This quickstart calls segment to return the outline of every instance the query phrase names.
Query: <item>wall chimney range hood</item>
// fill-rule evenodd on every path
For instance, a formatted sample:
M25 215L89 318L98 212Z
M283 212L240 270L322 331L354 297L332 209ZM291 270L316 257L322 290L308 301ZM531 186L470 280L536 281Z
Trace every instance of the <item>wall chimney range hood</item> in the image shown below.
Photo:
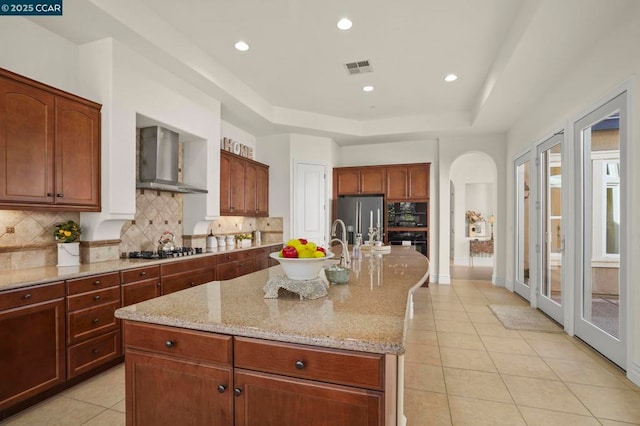
M177 132L158 126L140 128L139 174L139 179L136 184L136 188L179 193L207 193L207 190L194 187L178 181L179 137Z

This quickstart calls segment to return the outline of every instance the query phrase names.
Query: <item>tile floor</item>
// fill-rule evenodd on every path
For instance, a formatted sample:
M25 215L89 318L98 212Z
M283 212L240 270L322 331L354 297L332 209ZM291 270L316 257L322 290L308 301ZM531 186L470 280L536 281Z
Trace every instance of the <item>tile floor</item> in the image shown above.
M613 425L640 424L640 389L625 378L624 373L578 340L562 334L506 330L486 306L491 303L510 304L525 304L523 299L484 280L458 279L447 285L431 284L429 288L420 288L415 295L415 316L409 325L405 363L405 410L409 426L448 425ZM65 425L115 426L125 424L124 387L124 366L120 365L6 420L1 425Z

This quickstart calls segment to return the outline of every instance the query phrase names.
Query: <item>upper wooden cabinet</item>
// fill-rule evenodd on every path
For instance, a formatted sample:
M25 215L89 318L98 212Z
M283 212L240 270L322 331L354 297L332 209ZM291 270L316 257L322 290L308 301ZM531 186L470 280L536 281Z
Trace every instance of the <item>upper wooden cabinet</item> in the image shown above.
M60 210L69 211L100 211L100 105L6 71L0 68L0 166L6 171L0 175L0 208Z
M268 216L269 166L254 161L225 151L221 149L220 162L220 215L251 216Z
M420 200L425 200L429 198L429 179L430 167L429 163L414 164L391 166L386 166L386 179L387 187L386 198L391 201Z
M333 181L334 183L334 192L338 195L361 194L385 194L385 168L374 166L368 167L351 167L335 168Z

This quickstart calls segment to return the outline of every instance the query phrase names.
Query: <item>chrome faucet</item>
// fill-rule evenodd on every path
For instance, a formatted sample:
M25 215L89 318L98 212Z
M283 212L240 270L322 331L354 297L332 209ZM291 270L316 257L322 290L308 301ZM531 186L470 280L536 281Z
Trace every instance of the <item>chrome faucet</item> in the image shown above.
M329 243L329 247L334 242L338 242L342 245L341 264L342 264L344 260L344 267L349 267L350 262L350 258L348 248L344 241L338 238L333 238Z
M332 226L331 237L333 238L337 237L336 230L337 232L337 226L341 224L342 236L342 240L341 238L342 243L346 246L348 244L347 239L346 225L345 224L341 219L337 219L333 222Z

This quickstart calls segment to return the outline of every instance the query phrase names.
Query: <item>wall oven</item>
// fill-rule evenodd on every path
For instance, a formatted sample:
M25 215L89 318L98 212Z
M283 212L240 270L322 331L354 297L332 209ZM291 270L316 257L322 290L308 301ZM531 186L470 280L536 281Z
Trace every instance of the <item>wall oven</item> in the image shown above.
M388 231L387 235L388 243L391 245L409 245L427 257L428 249L427 231Z

